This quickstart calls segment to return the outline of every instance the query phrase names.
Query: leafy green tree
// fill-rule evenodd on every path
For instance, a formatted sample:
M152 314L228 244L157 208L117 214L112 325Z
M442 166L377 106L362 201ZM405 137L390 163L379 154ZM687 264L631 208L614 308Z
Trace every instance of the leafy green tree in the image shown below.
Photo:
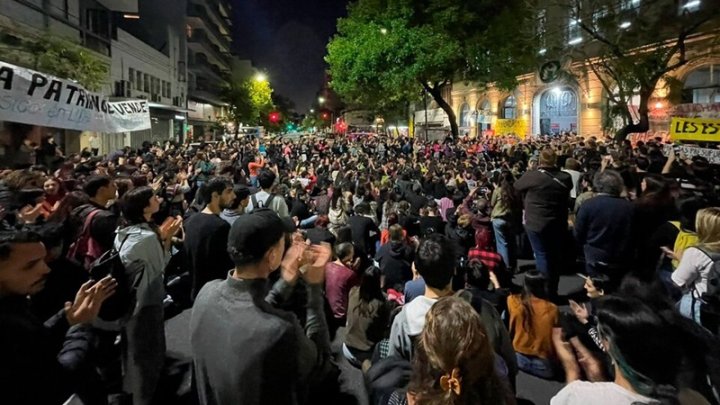
M482 85L493 83L504 89L515 88L517 76L530 70L534 65L534 41L528 32L533 26L529 24L530 10L522 0L497 1L493 0L359 0L349 5L348 17L338 20L337 35L329 42L326 60L329 65L333 88L348 102L373 110L394 109L398 106L417 99L421 89L427 92L448 115L453 134L458 135L457 119L448 100L443 97L443 90L454 81L472 81Z
M265 80L257 80L254 78L243 78L239 79L230 79L222 90L221 97L229 106L228 111L228 121L233 123L235 127L235 136L239 134L240 123L245 122L255 124L263 124L263 117L273 109L272 96L273 91L269 83Z
M618 116L625 123L615 134L616 140L624 140L628 134L649 131L649 104L659 82L673 83L671 73L695 59L704 57L717 51L717 33L710 32L719 28L720 7L703 1L703 10L691 11L672 0L595 0L588 2L581 0L557 0L560 7L568 11L579 30L575 35L583 40L583 45L575 48L573 52L574 60L584 60L584 74L591 72L597 76L602 86L607 104L605 109L609 123ZM638 121L634 122L630 107L633 96L639 96ZM564 42L553 51L566 53ZM691 41L700 41L691 52L688 48Z
M74 80L91 91L99 91L108 80L109 67L106 61L92 51L70 41L47 33L37 36L31 36L19 37L5 33L0 29L0 50L3 55L3 60L21 66L50 74L60 78Z

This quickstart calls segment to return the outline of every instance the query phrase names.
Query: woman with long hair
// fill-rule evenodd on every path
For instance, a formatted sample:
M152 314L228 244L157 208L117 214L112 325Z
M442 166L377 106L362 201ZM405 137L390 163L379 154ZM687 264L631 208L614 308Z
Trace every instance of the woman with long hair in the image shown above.
M510 171L504 170L498 176L494 178L495 188L492 193L491 200L492 211L491 214L492 224L495 236L496 246L497 251L502 257L507 269L512 272L515 268L517 264L517 243L516 238L520 212L519 205L520 200L513 186L515 179Z
M407 394L403 396L399 391L394 392L390 400L389 404L430 405L464 405L487 404L499 405L515 403L510 391L499 375L506 371L500 359L494 353L479 315L466 301L458 297L452 296L439 299L426 315L426 324L417 341L417 347L413 361L412 372Z
M720 253L720 208L716 207L700 209L697 214L695 226L697 232L698 244L685 250L676 270L671 275L672 280L678 287L682 288L684 293L678 304L678 308L681 314L700 323L700 310L703 303L702 296L708 292L709 281L713 274L714 262L710 255Z
M42 203L42 215L47 219L59 206L61 201L65 195L65 190L61 181L56 178L52 177L44 181L43 188L45 192L45 197Z
M378 267L370 266L364 272L361 279L360 285L352 288L349 293L349 300L347 314L347 322L345 340L343 344L343 354L353 366L360 367L363 361L368 360L372 357L374 346L383 339L389 313L381 287L381 272Z
M170 259L169 251L173 237L183 224L180 218L169 218L159 228L152 222L152 217L159 209L160 201L151 187L144 186L128 191L119 202L126 225L117 232L114 245L126 270L129 285L136 286L134 307L129 309L123 329L124 345L122 349L123 368L125 372L123 378L124 391L132 394L134 404L152 404L155 396L165 360L165 346L163 302L166 296L164 284L164 270Z
M681 366L684 347L679 340L680 333L655 310L636 298L609 295L598 299L596 303L597 313L597 329L604 348L612 360L615 371L614 382L586 382L576 381L569 384L551 400L551 405L567 405L580 404L584 405L607 404L620 405L643 404L679 404L677 384L678 371ZM688 403L704 403L702 402L684 402Z
M647 280L653 275L662 252L658 243L656 233L661 226L669 221L677 219L678 215L673 198L669 181L659 175L647 174L641 182L642 195L634 201L635 207L633 215L633 231L638 242L638 254L637 272Z
M522 293L508 296L508 310L510 319L509 328L519 369L541 378L553 378L555 374L554 369L555 353L552 340L553 330L558 324L559 313L557 306L548 300L548 292L547 279L544 274L536 270L532 270L526 273Z

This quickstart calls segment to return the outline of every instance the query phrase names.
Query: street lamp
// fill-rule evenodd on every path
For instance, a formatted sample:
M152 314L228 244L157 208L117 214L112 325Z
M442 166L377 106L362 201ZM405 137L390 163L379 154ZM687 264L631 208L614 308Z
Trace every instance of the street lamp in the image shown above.
M263 82L267 81L267 76L263 73L259 73L255 75L255 80L258 82Z
M380 30L381 34L386 35L388 31L386 28L381 28Z
M315 110L314 109L310 109L310 113L313 114L315 113Z
M325 103L326 99L324 97L320 96L318 99L319 104L321 104L321 105Z

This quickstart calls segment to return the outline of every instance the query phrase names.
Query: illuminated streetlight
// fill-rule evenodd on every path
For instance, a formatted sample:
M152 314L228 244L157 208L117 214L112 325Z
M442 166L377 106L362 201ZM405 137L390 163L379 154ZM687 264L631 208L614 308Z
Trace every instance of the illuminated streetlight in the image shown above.
M258 82L263 82L267 81L267 76L263 73L258 73L257 75L256 73L255 80Z
M321 97L318 98L318 102L322 105L326 100L325 98L321 96Z
M386 28L381 28L380 31L383 35L386 35L388 31Z
M312 114L316 112L315 111L314 109L310 109L310 113Z

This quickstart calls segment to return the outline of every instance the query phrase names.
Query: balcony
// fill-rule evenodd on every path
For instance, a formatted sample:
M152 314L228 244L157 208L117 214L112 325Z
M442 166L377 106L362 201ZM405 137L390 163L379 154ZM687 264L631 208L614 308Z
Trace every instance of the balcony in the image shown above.
M224 21L219 15L211 15L205 5L193 4L192 3L188 5L187 21L189 25L194 29L204 29L208 31L214 41L222 48L229 50L230 48L230 40L229 35L223 34L214 21ZM224 27L225 31L229 33L230 31L229 27Z
M194 29L188 37L188 48L192 51L196 53L205 55L208 62L219 66L223 70L229 70L229 63L225 53L214 44L212 42L205 31L201 29Z
M215 81L223 81L225 74L216 66L212 64L206 59L200 55L196 55L195 61L189 63L189 70L197 76L202 76Z

